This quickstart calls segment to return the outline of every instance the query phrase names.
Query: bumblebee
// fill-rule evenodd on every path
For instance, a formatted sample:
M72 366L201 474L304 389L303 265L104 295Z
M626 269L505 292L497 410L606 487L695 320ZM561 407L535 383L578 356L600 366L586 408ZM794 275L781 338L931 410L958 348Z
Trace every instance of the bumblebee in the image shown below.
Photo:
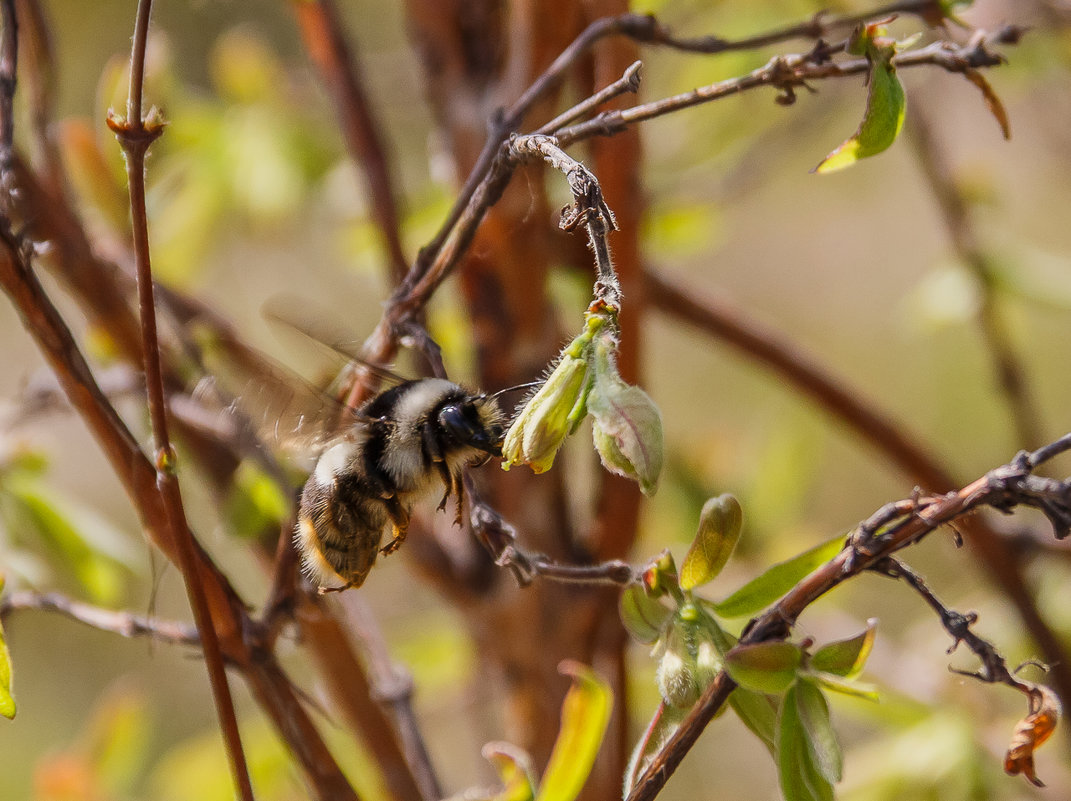
M358 587L364 582L379 553L390 554L404 542L414 504L441 483L445 490L438 508L442 511L451 495L457 499L457 523L461 520L463 497L461 474L465 467L500 455L506 419L493 395L474 395L449 380L429 378L405 381L378 394L359 408L349 429L327 443L301 493L294 540L306 575L324 592ZM392 539L381 548L382 536L389 523Z

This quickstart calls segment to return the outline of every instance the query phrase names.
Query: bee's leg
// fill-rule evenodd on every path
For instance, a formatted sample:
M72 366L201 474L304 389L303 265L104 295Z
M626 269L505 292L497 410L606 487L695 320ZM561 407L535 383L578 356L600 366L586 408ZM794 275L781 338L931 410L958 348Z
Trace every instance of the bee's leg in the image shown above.
M381 554L388 555L396 551L405 540L409 524L409 516L408 512L395 496L382 499L392 523L393 539L380 549Z
M442 481L445 488L444 494L438 506L438 511L443 511L451 494L457 491L458 487L456 477L451 474L439 441L436 437L435 431L430 424L425 424L421 431L424 456L431 462Z
M317 594L322 596L330 593L341 592L356 586L359 586L352 581L340 586L335 586L331 587L319 586L317 589Z
M454 522L456 526L461 527L463 523L465 495L464 485L459 475L454 474L450 475L453 483L453 490L456 495L456 512ZM443 502L445 505L445 496Z

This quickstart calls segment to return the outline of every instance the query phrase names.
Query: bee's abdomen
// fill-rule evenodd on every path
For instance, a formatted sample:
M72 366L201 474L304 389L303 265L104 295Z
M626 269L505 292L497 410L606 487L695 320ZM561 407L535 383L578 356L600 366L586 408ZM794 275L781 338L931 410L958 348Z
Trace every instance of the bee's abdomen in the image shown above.
M376 559L383 530L388 520L386 508L360 477L351 473L337 472L329 476L318 468L308 479L302 493L295 539L296 544L303 557L303 568L308 575L321 586L336 583L339 578L348 586L360 586Z

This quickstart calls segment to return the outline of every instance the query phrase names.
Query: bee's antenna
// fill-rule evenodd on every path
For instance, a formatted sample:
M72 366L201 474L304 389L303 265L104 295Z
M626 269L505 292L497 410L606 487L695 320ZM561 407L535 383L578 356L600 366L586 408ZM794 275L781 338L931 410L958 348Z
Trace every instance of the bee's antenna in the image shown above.
M543 380L539 380L516 385L499 390L491 394L483 396L488 399L495 399L506 393L538 386L544 383Z

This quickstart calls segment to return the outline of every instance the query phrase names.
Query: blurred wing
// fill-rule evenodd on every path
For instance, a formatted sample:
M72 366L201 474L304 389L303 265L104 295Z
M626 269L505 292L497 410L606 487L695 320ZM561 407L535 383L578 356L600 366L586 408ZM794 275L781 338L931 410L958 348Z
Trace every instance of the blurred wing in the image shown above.
M204 357L212 375L198 383L194 396L204 404L216 408L230 417L240 432L252 433L266 443L296 454L306 454L319 451L331 440L360 420L360 415L328 394L256 350L237 342L216 340L204 349Z
M327 315L322 315L315 320L309 315L299 321L294 315L294 308L306 308L308 304L289 298L277 297L264 306L262 312L264 317L284 330L298 334L303 343L315 343L321 351L329 350L336 362L340 356L349 365L339 372L339 378L332 384L346 386L358 369L390 385L396 385L407 380L386 366L368 361L360 354L360 345L346 335L345 331L338 327L330 327Z

